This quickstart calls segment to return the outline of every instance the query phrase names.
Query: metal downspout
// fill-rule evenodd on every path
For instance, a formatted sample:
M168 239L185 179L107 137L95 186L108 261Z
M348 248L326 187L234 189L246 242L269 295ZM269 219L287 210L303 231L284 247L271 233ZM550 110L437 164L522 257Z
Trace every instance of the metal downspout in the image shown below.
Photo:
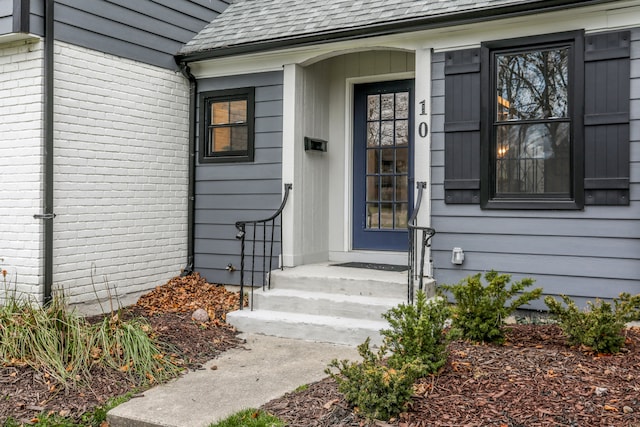
M197 90L197 79L191 74L189 66L185 63L176 60L182 74L188 79L190 84L189 107L189 128L188 141L189 158L188 181L188 237L187 260L181 275L185 276L194 272L194 249L195 193L195 164L196 160L195 151Z
M54 193L54 175L53 171L54 159L54 4L55 0L46 0L45 7L44 67L44 171L43 187L44 195L44 214L40 216L44 221L44 287L43 304L48 304L52 299L53 267L53 228L55 215L53 211Z

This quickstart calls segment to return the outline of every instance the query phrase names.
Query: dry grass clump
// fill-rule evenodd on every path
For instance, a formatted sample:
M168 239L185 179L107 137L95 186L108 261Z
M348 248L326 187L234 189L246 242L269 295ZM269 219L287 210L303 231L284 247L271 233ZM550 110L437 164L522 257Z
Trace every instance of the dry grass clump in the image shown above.
M151 333L151 328L145 320L140 318L121 320L117 312L105 317L102 322L91 324L81 314L68 310L62 295L56 295L48 305L43 307L26 300L21 300L10 294L0 308L0 353L0 363L6 366L21 366L27 365L48 375L62 385L67 386L71 383L88 379L92 368L97 365L127 373L138 384L158 382L177 375L181 368L175 359L170 356Z

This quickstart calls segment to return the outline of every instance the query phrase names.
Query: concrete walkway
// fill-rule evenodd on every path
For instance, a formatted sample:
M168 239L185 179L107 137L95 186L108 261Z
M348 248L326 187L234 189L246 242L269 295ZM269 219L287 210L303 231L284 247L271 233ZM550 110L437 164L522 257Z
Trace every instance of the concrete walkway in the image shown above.
M205 427L242 409L259 406L302 385L317 381L325 377L324 370L332 359L360 360L356 348L332 344L311 342L260 335L241 335L247 340L243 347L223 352L220 357L205 364L204 369L190 372L176 380L156 387L145 392L143 397L135 398L109 411L107 419L111 427Z

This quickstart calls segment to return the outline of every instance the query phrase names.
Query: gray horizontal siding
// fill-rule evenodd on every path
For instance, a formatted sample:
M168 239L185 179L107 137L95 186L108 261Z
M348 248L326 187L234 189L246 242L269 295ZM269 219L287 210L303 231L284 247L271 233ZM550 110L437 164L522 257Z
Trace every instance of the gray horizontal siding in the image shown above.
M607 237L595 238L591 236L585 237L555 235L526 235L525 240L522 235L515 235L499 234L499 242L495 241L496 234L461 232L438 235L442 246L447 247L459 246L465 248L465 253L481 253L486 252L504 255L522 255L526 256L540 254L562 257L566 255L565 246L568 245L573 248L570 256L608 260L617 260L616 254L620 252L633 254L640 253L640 239L631 237L614 239Z
M196 180L216 180L227 179L231 181L236 180L247 180L268 179L272 176L279 176L281 172L281 164L277 163L259 163L260 167L254 168L244 168L240 166L246 164L216 164L216 168L208 168L204 165L196 170ZM256 143L256 155L260 154L258 145Z
M237 231L234 225L238 220L253 220L270 217L280 205L282 196L282 116L283 72L250 75L200 80L197 85L200 92L246 87L255 87L255 160L250 163L218 163L198 164L196 168L195 237L195 269L210 281L225 284L239 284L239 271L229 272L226 268L229 263L240 269L240 241L235 238ZM278 222L274 230L276 240L272 265L275 269L278 263L277 257L280 253L280 228ZM255 262L258 270L263 270L262 245L256 248L257 258ZM251 268L251 261L248 257L244 262L247 269ZM246 251L249 257L253 249L247 245ZM247 229L247 236L251 236L253 231ZM263 236L260 228L257 235ZM245 283L250 283L248 274Z
M19 34L25 35L30 33L30 15L29 0L0 0L0 35Z
M13 12L13 1L15 0L0 0L0 18L12 16Z
M214 180L200 181L196 182L196 193L201 195L214 194L232 194L236 195L247 194L262 194L266 193L271 194L279 193L282 189L279 181L275 180L251 179L244 179L231 181L225 180Z
M13 0L0 0L0 35L9 34L13 32Z
M239 264L231 264L236 269L233 271L226 269L213 268L205 267L199 268L198 271L210 283L239 284ZM252 265L251 258L246 259L245 264L245 285L252 285L252 278L254 286L261 286L263 277L262 272L264 270L269 271L269 267L272 270L278 267L276 263L269 265L267 260L263 268L263 257L256 257L255 261L256 269L253 278L250 273ZM226 264L231 258L227 255L205 255L196 253L195 258L196 265L211 266ZM274 256L274 261L277 259Z
M12 30L13 26L13 21L12 16L4 17L0 16L0 35L9 34L13 32Z
M458 216L458 212L447 214L451 209L440 209L432 211L434 218L446 217L446 222L442 223L441 231L445 230L445 224L449 233L478 233L494 235L514 235L526 237L533 236L587 237L600 238L630 238L635 239L639 238L640 231L637 226L637 220L629 218L624 219L612 218L580 218L538 217L527 215L495 216L483 215L480 227L477 222L479 215Z
M200 223L199 230L202 236L219 236L226 237L230 241L235 239L235 234L232 236L228 234L228 224L208 224ZM212 246L203 249L202 253L209 253ZM280 226L276 223L276 233L279 233ZM195 240L205 240L205 238L198 238ZM234 247L233 250L237 250L237 247Z
M485 249L477 252L465 251L464 268L475 272L485 271L489 269L494 269L498 271L528 275L534 278L539 274L564 277L577 275L590 278L630 280L637 280L639 271L637 259L632 258L598 257L589 257L569 255L556 255L544 253L528 254L522 254L506 252L490 252ZM442 252L435 252L434 259L450 262L451 250L446 250ZM575 291L567 289L567 292L579 294L580 289ZM592 297L599 297L602 295L584 295ZM610 286L607 284L603 283L603 288ZM639 289L634 293L640 293Z
M236 238L224 240L220 239L216 239L216 244L212 245L208 239L197 238L194 243L196 253L202 256L217 255L226 256L238 251L240 243ZM257 234L258 241L255 250L255 255L261 257L265 252L268 254L270 251L269 246L270 228L268 228L268 234L266 244L266 250L263 246L262 227L258 227ZM274 249L279 250L279 242L274 242ZM253 251L249 249L249 256ZM279 235L279 227L277 227L277 232ZM227 266L226 262L223 266ZM245 260L246 263L249 260Z
M241 211L234 209L224 209L224 203L220 208L212 209L200 209L196 207L195 215L195 222L197 227L199 224L216 225L233 225L237 221L247 221L260 219L269 217L276 210L279 200L275 198L276 195L274 193L274 201L276 202L273 208L257 209L246 209ZM233 195L221 195L217 198L223 203L234 197ZM228 228L229 232L224 236L235 236L236 232L234 227L233 229ZM196 238L200 235L196 229ZM213 238L218 238L218 236L209 236ZM196 199L196 206L199 204ZM281 195L277 194L278 198ZM198 199L198 194L195 198Z
M30 1L30 32L37 35L44 36L44 1Z
M271 194L239 194L233 195L225 194L225 202L224 206L220 206L220 199L219 195L209 194L203 194L198 196L197 205L197 209L208 210L217 209L237 211L238 210L250 210L256 207L264 207L268 209L270 207L276 210L279 204L277 199L275 203Z
M586 206L583 211L547 211L483 210L477 205L453 205L444 203L444 54L440 53L433 55L432 112L432 225L438 231L433 241L434 276L439 283L456 283L468 275L493 269L513 275L516 280L525 277L536 278L536 285L544 288L546 294L568 294L582 304L597 297L612 298L621 292L640 293L640 30L633 30L632 34L631 131L630 194L631 202L629 206ZM462 247L466 256L463 266L454 266L450 261L452 247ZM532 308L544 309L544 304L539 300Z
M173 56L178 50L228 6L228 2L219 0L208 1L198 0L139 0L135 1L123 0L104 0L96 1L74 0L57 0L55 7L55 36L58 40L119 56L170 69L176 69ZM43 2L31 1L31 32L43 36Z

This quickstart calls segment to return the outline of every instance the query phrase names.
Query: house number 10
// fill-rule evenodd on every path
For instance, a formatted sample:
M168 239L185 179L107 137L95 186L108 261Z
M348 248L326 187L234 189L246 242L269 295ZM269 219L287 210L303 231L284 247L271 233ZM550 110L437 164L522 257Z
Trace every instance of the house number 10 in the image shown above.
M418 125L418 132L419 136L423 138L427 136L428 134L428 125L425 121L421 121ZM426 102L427 101L423 100L419 102L421 108L420 116L425 116L427 115L426 110Z

